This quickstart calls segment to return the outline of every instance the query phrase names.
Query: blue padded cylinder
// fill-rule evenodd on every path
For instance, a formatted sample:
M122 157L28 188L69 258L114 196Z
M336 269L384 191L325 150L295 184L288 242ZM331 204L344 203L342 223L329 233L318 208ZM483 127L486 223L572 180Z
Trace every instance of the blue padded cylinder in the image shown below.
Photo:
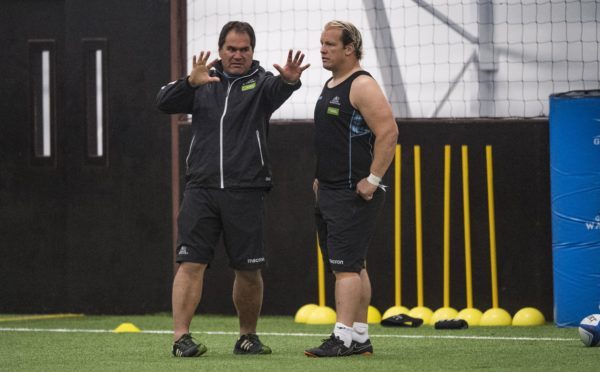
M552 214L552 240L554 295L554 319L557 326L562 327L578 326L580 321L587 315L599 312L600 300L600 90L592 91L574 91L550 95L550 151Z

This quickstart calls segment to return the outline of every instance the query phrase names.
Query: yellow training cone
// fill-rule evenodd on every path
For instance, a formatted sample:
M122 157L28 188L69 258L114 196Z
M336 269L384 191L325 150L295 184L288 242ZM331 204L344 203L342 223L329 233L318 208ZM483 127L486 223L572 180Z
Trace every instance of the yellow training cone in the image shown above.
M408 315L409 311L409 309L403 306L395 306L391 307L385 311L381 319L385 319L389 317L401 314L405 314Z
M378 324L380 323L382 318L381 314L379 310L373 306L369 305L368 309L367 322L370 324Z
M306 323L308 318L313 311L318 308L318 305L314 304L307 304L305 305L304 305L296 312L294 320L297 323Z
M480 310L473 308L466 308L462 310L461 310L456 317L458 319L466 320L470 327L471 326L476 326L480 324L481 316L482 318L482 313Z
M336 312L332 308L325 306L319 306L314 309L308 317L306 323L309 324L334 324L336 321Z
M538 310L534 308L530 307L525 307L516 313L513 318L512 325L515 326L537 326L545 324L545 318L543 314Z
M423 320L423 324L427 325L431 325L431 319L433 314L432 310L426 307L422 306L418 306L413 308L412 308L408 314L410 316L415 318L419 318Z
M134 333L141 332L141 330L136 326L132 323L123 323L113 330L114 333Z
M478 325L485 326L510 326L512 323L512 318L510 314L506 310L499 308L491 308L484 312L480 320L480 324Z
M458 314L458 311L453 308L449 307L444 307L437 309L433 314L431 318L431 324L433 325L437 322L443 320L447 320L456 318Z

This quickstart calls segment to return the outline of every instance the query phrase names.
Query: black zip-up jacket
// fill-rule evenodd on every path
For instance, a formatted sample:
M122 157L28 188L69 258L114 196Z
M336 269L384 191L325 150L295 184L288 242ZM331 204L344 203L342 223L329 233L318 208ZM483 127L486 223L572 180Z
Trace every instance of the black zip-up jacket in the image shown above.
M219 77L221 81L192 88L185 77L164 86L159 91L156 101L157 107L162 111L169 114L182 113L192 114L192 129L193 135L186 161L186 187L220 188L237 189L257 188L268 189L272 186L270 160L267 146L268 125L272 113L282 105L301 84L289 85L260 66L258 61L253 61L250 69L245 75L235 78L227 78L223 73L221 62L216 64L210 75Z

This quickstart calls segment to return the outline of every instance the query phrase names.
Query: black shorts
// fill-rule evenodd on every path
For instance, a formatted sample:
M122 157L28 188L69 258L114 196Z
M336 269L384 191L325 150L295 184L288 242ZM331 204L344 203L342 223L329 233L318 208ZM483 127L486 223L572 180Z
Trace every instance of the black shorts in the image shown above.
M264 250L263 228L264 216L264 198L267 191L261 190L231 190L196 188L185 189L183 200L178 218L177 263L188 262L209 264L213 259L216 247L222 233L230 267L240 270L255 270L265 267L266 261Z
M377 224L377 220L385 199L385 191L378 189L374 194L372 200L366 201L353 190L347 189L337 190L319 189L316 207L316 223L322 255L328 270L336 272L360 272L365 266L365 262L369 245Z

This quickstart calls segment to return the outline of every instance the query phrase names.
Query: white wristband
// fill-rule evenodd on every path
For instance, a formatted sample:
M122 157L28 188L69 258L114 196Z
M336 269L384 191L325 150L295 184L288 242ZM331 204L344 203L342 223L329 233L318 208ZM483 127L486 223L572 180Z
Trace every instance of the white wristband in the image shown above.
M380 182L381 182L382 178L375 175L371 173L367 178L367 181L371 184L375 186L379 186Z

